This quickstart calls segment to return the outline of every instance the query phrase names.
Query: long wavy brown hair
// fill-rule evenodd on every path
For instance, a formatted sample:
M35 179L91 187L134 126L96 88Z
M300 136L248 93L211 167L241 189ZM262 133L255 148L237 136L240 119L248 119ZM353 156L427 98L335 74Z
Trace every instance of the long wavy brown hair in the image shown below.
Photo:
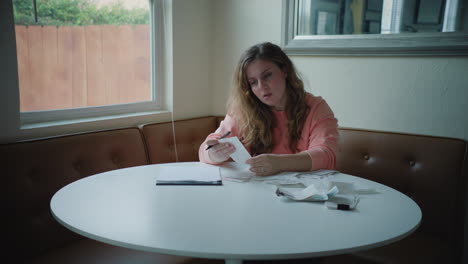
M265 60L270 61L278 66L282 71L286 73L286 95L287 97L285 110L288 122L288 128L289 148L294 152L298 151L297 146L301 133L309 108L305 101L306 94L303 82L299 77L292 62L279 46L268 42L264 42L253 46L244 52L241 57L234 73L233 85L227 106L227 111L235 120L239 127L240 133L243 143L250 147L251 154L256 155L264 153L270 153L274 146L272 130L277 126L276 121L271 107L261 102L251 90L246 73L247 68L252 61L257 60Z

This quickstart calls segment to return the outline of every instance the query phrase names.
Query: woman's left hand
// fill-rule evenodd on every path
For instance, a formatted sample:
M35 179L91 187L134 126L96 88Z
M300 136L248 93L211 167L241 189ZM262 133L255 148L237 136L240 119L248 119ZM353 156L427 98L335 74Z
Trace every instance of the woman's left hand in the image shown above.
M251 158L246 161L246 163L250 165L250 171L254 172L257 176L269 176L281 172L281 167L280 165L281 161L276 154L262 154Z

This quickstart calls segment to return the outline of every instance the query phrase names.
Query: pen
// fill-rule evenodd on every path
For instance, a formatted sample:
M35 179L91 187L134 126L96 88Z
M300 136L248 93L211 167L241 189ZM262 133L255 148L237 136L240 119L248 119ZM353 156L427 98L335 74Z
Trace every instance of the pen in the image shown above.
M220 139L222 139L226 137L232 133L229 131L228 132L219 138ZM208 150L215 145L210 145L205 149Z

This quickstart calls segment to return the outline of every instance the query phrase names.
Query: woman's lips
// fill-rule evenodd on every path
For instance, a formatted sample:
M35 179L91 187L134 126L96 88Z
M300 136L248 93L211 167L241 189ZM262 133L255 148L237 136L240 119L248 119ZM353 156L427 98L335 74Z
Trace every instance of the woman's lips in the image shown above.
M268 99L273 95L271 93L263 95L263 98L266 99Z

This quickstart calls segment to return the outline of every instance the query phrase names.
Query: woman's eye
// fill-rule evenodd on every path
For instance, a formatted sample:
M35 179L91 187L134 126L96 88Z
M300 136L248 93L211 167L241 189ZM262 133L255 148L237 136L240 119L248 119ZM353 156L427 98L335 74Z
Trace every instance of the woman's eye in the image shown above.
M264 75L264 79L270 79L272 77L272 73L270 72Z

